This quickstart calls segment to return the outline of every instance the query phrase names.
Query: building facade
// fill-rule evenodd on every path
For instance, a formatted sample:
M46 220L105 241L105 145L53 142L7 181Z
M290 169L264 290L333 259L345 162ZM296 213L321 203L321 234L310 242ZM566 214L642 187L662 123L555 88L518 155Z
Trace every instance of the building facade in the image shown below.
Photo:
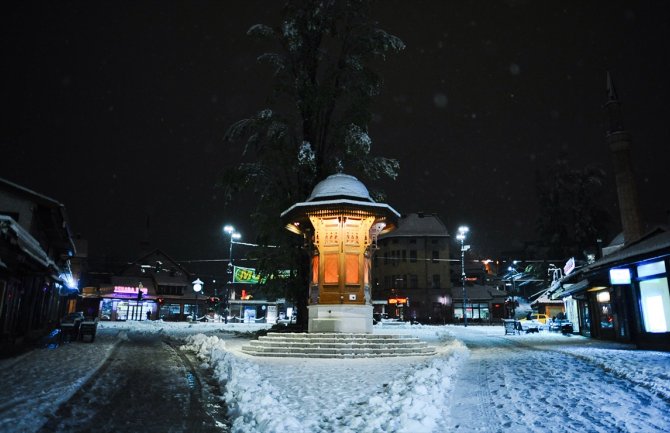
M9 353L21 346L35 341L55 327L64 314L74 310L76 299L76 275L72 275L71 264L76 252L69 228L69 224L64 205L55 200L6 180L0 178L0 352Z
M631 135L624 127L620 104L610 75L607 74L608 99L605 105L609 122L606 134L606 141L612 154L622 229L622 235L603 251L602 257L583 267L569 272L549 289L552 298L564 300L566 313L573 326L580 334L594 338L634 343L641 348L670 350L670 294L667 271L670 267L670 233L667 226L659 226L642 234L642 221L637 196L637 189L630 154L632 143Z
M670 293L668 277L670 266L670 233L666 227L658 227L636 241L626 244L616 251L596 261L565 276L550 289L551 298L564 300L567 317L572 321L576 331L583 335L600 339L634 343L640 348L666 350L670 350Z
M85 315L98 317L102 320L124 321L129 320L187 320L194 317L203 317L211 288L205 281L202 292L197 294L193 289L193 281L197 278L161 250L156 249L115 272L99 272L87 279L81 295L79 308Z
M373 261L373 302L375 313L384 313L403 320L415 320L428 323L453 322L452 291L450 272L450 236L443 222L436 214L413 213L400 218L397 229L379 237Z

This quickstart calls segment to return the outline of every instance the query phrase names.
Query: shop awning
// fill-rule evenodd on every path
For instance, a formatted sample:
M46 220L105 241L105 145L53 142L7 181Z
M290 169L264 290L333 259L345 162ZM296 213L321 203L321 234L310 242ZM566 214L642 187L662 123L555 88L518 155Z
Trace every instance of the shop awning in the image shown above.
M566 297L571 295L577 292L584 290L589 287L590 283L588 279L584 279L574 284L562 284L560 288L555 291L550 297L552 299L557 299Z

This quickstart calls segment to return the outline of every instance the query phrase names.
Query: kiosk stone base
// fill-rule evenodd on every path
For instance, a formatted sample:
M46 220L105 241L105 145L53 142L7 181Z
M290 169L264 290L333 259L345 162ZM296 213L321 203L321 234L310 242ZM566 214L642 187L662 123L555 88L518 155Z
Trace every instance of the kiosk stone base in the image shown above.
M373 333L373 307L369 305L335 305L322 304L308 306L308 333Z

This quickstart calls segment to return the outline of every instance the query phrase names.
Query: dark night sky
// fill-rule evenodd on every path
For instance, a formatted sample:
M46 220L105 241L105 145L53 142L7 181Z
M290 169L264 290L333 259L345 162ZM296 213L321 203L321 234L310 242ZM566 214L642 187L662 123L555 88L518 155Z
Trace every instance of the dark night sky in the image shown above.
M90 240L90 255L135 259L149 215L151 243L177 259L227 258L227 240L220 232L224 223L236 224L247 241L255 236L246 219L249 206L224 207L213 184L223 169L239 160L240 150L221 140L228 125L261 109L269 92L269 72L254 61L265 48L246 37L246 30L255 23L275 24L281 2L244 0L209 2L136 1L132 2L16 2L2 13L2 114L0 176L65 203L73 231ZM618 221L610 155L604 140L605 73L611 70L623 105L625 125L633 136L633 155L644 219L664 223L670 203L667 145L669 141L668 79L670 75L668 3L663 1L504 1L383 1L377 7L381 27L403 39L408 48L382 65L385 87L377 100L370 129L374 153L400 159L402 172L395 183L384 182L389 204L401 212L438 212L452 233L460 223L470 225L472 249L482 255L493 255L535 238L533 229L537 211L534 184L534 170L543 169L563 151L575 165L598 164L610 174L607 202Z

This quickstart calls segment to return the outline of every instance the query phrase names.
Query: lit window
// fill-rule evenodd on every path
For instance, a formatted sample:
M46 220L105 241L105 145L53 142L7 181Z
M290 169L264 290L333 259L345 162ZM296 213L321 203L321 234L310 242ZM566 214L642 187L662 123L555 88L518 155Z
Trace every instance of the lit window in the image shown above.
M627 268L623 268L621 269L610 269L609 274L610 272L610 280L611 284L630 284L631 280L630 274L630 270Z
M346 273L345 271L346 279L346 284L359 284L359 258L357 254L346 254Z
M314 255L312 259L312 284L318 284L319 272L319 257L318 255Z
M642 310L645 330L652 333L662 333L670 331L670 299L667 278L658 278L640 282L640 290Z
M324 284L337 284L339 279L338 264L338 254L324 254Z
M637 266L638 277L643 277L665 273L665 265L664 261L659 261L657 262L649 263Z

